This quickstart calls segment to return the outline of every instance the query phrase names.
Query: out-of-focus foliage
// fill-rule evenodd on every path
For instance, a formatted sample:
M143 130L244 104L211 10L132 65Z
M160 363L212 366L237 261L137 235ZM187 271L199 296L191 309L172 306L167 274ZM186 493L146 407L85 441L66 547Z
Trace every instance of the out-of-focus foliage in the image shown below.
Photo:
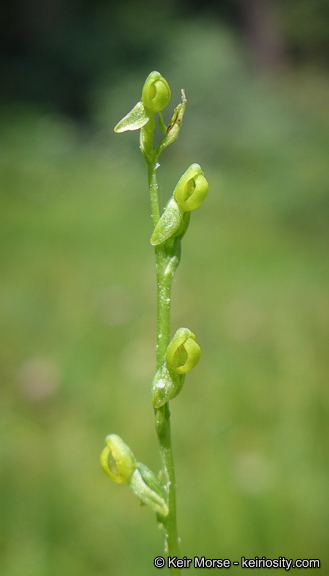
M328 402L329 273L328 268L328 160L329 144L328 77L309 67L261 79L251 74L239 41L228 29L207 20L179 22L173 18L160 68L156 55L146 58L142 75L136 70L94 90L89 105L100 129L91 131L63 116L25 107L10 106L1 109L0 160L0 325L1 575L97 576L157 573L151 560L162 551L152 512L139 506L126 486L114 487L98 467L105 434L116 433L124 438L138 459L156 470L158 461L150 388L154 370L155 312L155 283L146 179L137 134L112 136L113 126L139 98L142 84L149 70L159 68L172 87L172 107L180 101L180 88L185 88L188 104L178 145L164 153L159 178L164 206L185 167L198 159L208 178L210 190L205 204L193 215L184 241L182 261L173 292L173 331L188 320L203 350L202 359L171 408L178 489L178 515L183 554L238 560L242 557L320 558L324 567L328 561Z
M174 35L179 35L185 19L208 15L209 19L226 23L243 39L245 51L252 51L252 46L256 40L254 59L258 61L264 58L265 66L271 62L264 54L276 35L280 47L277 65L287 57L292 63L311 63L328 67L329 39L329 10L327 0L223 0L165 0L123 0L119 2L104 0L48 0L44 2L32 0L17 0L2 3L0 10L0 72L1 80L0 103L17 102L29 102L44 106L49 110L58 110L76 118L91 120L91 103L95 90L114 84L133 69L140 77L146 70L157 69L168 58L168 41ZM261 37L261 42L257 45L257 37Z
M0 23L0 68L2 80L0 102L14 101L36 103L53 110L59 110L76 118L90 118L89 99L95 88L113 83L133 68L151 67L151 59L164 57L166 30L174 10L173 1L146 0L136 3L132 0L120 2L96 1L79 1L75 2L51 0L45 3L36 3L32 0L20 2L19 9L14 2L7 5Z
M328 66L329 62L328 58L329 42L329 5L327 0L318 0L314 1L304 0L291 0L287 1L281 0L280 6L281 10L281 21L283 33L297 60L304 62L310 60L317 61Z

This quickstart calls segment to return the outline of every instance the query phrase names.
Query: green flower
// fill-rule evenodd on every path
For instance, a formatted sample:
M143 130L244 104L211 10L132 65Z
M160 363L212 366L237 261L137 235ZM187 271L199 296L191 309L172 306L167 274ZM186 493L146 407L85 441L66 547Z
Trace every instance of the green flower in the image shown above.
M180 179L174 191L174 196L177 202L184 212L187 211L191 211L197 209L204 201L208 193L208 183L199 164L193 163L186 171Z
M155 71L150 73L145 82L142 92L142 96L141 100L145 107L147 109L154 113L160 112L168 105L170 100L171 94L169 86L167 82L159 72Z
M101 453L100 460L101 465L106 474L114 481L118 483L129 483L133 473L136 468L136 460L134 455L131 450L118 435L114 434L106 436L106 441L107 445Z

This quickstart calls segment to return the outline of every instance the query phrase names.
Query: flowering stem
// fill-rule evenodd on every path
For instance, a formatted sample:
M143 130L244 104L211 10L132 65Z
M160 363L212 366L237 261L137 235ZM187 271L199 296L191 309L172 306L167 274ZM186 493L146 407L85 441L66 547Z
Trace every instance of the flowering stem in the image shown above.
M175 109L170 123L167 128L163 123L162 110L168 105L170 98L170 89L168 83L157 71L150 73L144 84L141 101L114 127L117 133L140 129L140 148L148 167L148 176L153 232L150 242L155 248L155 254L157 289L157 318L156 373L152 382L152 402L155 412L156 429L162 462L161 480L145 465L137 461L130 449L117 435L109 435L106 439L107 445L101 455L101 464L105 472L117 483L126 482L141 502L150 506L157 515L158 521L165 534L165 553L170 557L179 557L179 540L177 535L176 514L176 485L171 438L169 401L177 396L182 388L185 376L199 361L201 352L194 335L188 328L179 328L170 342L170 314L172 281L180 260L181 241L189 225L191 212L200 206L208 193L208 184L199 164L193 163L181 177L160 217L157 178L158 159L161 152L177 139L182 122L186 104L185 91L181 90L181 102ZM158 147L154 148L155 114L159 114L159 125L164 137ZM179 573L179 569L173 566L168 570Z
M176 517L176 486L171 437L169 404L167 403L159 408L155 408L156 431L158 438L162 463L162 469L167 495L168 515L163 521L165 533L165 550L168 556L179 556L179 552ZM159 369L170 341L170 319L171 297L172 280L179 261L172 251L166 252L164 246L155 246L156 273L157 283L157 334L156 357L156 369ZM156 170L157 156L153 157L148 163L148 173L152 215L154 227L159 219ZM179 573L179 569L171 567L170 571Z

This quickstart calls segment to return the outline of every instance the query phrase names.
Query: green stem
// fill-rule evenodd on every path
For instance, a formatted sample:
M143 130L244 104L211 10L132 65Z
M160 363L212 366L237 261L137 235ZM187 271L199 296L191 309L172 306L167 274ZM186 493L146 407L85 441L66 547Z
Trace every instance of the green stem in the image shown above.
M169 403L155 410L156 428L160 449L164 479L167 493L168 515L163 521L165 533L165 550L168 556L179 556L179 550L176 517L176 486L171 437ZM156 369L160 367L170 340L170 314L172 281L174 273L178 265L178 258L170 251L166 252L164 245L160 245L155 248L157 287L157 334L156 357ZM157 156L153 155L152 162L148 162L148 173L153 225L155 226L159 219L159 212L156 171ZM176 568L170 568L171 572L181 572Z
M153 227L155 227L160 217L159 209L158 194L158 187L156 175L156 171L155 166L156 162L153 162L148 165L148 174L149 186L151 205L151 210Z
M156 269L157 285L157 335L156 358L156 369L158 370L160 367L170 341L170 320L171 298L172 274L168 273L168 265L170 265L170 258L165 255L164 248L160 245L155 248Z

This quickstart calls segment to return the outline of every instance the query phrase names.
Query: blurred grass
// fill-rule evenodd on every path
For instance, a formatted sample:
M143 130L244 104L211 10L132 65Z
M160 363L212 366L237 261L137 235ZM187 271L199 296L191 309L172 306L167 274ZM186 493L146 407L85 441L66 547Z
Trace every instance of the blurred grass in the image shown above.
M182 394L172 404L172 421L177 473L179 522L183 554L238 560L242 557L321 558L323 567L328 561L328 337L329 315L328 226L329 204L328 186L329 112L326 103L329 81L310 69L261 80L252 77L236 40L225 30L200 22L182 29L178 40L169 36L168 61L162 72L171 84L174 106L183 85L189 98L185 124L177 144L164 156L159 173L162 202L187 166L194 161L200 162L210 182L209 200L193 215L173 293L173 329L186 324L195 332L203 350L202 362L189 377ZM143 80L132 75L106 93L95 95L95 113L104 128L92 134L63 117L26 108L1 110L0 160L1 218L0 352L1 404L1 575L123 575L153 573L152 560L162 549L152 513L140 507L126 487L112 485L101 472L97 461L106 433L118 432L141 460L156 470L159 465L149 389L154 370L155 288L152 251L149 242L151 230L144 166L137 147L137 134L112 137L112 125L135 103Z

